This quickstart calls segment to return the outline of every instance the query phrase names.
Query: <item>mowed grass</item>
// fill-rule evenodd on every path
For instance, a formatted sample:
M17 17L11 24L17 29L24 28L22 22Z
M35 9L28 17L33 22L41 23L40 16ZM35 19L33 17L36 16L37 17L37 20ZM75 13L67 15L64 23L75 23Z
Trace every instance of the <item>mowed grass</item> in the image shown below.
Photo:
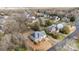
M76 42L77 47L79 48L79 39L77 39Z

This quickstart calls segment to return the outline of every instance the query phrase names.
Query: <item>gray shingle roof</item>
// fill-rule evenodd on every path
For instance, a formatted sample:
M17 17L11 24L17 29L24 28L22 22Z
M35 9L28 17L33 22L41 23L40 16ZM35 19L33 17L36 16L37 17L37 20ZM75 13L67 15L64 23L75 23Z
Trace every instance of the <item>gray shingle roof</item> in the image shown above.
M32 40L43 40L40 38L42 38L47 34L43 31L37 31L33 33L32 36Z

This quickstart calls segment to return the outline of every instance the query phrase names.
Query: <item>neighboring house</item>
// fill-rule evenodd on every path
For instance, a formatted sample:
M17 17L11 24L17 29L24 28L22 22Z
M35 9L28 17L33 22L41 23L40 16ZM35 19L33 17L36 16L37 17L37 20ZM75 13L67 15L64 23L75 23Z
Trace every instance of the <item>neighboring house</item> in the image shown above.
M48 17L48 15L46 14L44 14L44 17Z
M26 18L29 18L30 14L26 14Z
M38 22L39 20L37 17L36 19L32 19L32 23Z
M55 24L54 26L54 24L50 26L47 28L48 32L51 32L49 33L54 32L60 32L58 31L64 28L64 24L62 23L58 23L60 24Z
M37 18L35 19L28 19L27 22L28 24L32 24L39 21L39 19Z
M0 24L1 26L4 22L5 24L5 17L4 16L0 16Z
M35 14L39 17L47 17L47 14L44 12L38 12Z
M29 19L36 19L36 17L30 14L26 14L26 18Z
M30 37L33 41L37 43L43 40L44 40L45 36L46 38L46 33L43 31L37 31L33 33L32 33Z
M49 18L50 16L48 14L44 14L44 17Z
M5 23L7 18L9 17L7 16L0 16L0 32L3 33L4 33L3 29L4 30L3 28L4 24Z
M31 19L36 19L36 17L35 16L31 16Z
M57 16L50 16L50 19L55 20L55 22L60 20L61 19Z
M57 30L56 25L52 25L47 28L48 32L52 33L50 32L56 32Z
M57 24L57 29L60 30L64 28L64 26L61 22L60 24Z
M26 15L27 23L30 24L37 22L38 22L38 19L34 16L28 13L24 14Z
M69 18L65 17L64 16L61 20L65 22L69 22L71 20Z
M44 17L44 13L37 13L37 17Z
M10 16L4 16L5 20L6 19Z

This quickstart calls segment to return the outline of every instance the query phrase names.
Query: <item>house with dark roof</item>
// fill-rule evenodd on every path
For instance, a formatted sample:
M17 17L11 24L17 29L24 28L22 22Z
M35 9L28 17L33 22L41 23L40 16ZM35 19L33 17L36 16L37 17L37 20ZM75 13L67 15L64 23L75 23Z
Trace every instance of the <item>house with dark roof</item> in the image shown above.
M46 38L46 33L43 31L34 31L36 32L32 33L30 37L31 39L32 40L37 43L43 40L44 40L45 36Z

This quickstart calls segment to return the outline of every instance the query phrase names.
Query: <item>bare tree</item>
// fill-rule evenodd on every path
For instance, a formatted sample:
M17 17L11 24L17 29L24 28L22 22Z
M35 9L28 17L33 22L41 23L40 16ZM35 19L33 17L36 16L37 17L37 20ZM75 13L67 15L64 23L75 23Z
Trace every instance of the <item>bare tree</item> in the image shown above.
M11 44L10 42L11 38L11 34L6 34L2 39L0 42L0 51L6 50L4 51L6 51Z
M19 32L19 28L20 30L19 25L19 23L15 21L17 20L7 20L4 25L3 30L6 32L4 33L8 33Z

